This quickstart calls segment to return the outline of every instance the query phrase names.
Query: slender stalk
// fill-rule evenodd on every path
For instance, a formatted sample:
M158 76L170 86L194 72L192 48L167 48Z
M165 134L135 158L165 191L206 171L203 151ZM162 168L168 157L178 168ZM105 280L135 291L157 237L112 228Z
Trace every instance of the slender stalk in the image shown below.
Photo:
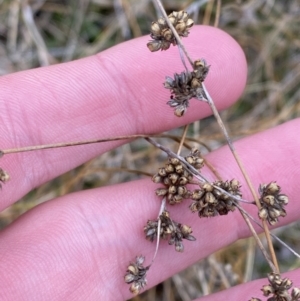
M149 264L149 268L153 263L154 262L157 255L158 250L159 246L160 239L161 223L161 219L160 217L162 213L165 209L166 205L166 198L163 198L159 212L158 216L158 220L157 235L156 247L155 252L150 265Z
M106 142L113 141L124 140L140 138L145 138L149 136L150 135L129 135L127 136L121 136L110 138L105 138L90 140L72 142L62 143L49 144L32 146L25 147L0 150L0 157L6 154L34 151L47 149L58 148L73 146L91 144Z
M259 238L248 217L239 207L240 212L248 226L256 242L264 256L270 267L274 272L276 269L276 268L272 261L268 255Z
M181 139L180 143L178 148L177 155L179 155L182 149L182 147L186 138L187 133L188 129L188 126L190 125L185 125L183 133Z

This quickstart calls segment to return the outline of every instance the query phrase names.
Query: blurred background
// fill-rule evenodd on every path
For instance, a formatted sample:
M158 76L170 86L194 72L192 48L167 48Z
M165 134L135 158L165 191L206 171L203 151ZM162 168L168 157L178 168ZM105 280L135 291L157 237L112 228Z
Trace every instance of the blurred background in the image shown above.
M300 96L300 1L266 0L239 1L235 0L163 0L167 13L184 9L189 12L195 23L216 25L234 37L244 50L248 61L248 82L245 92L239 101L230 109L221 114L234 139L240 138L271 127L299 116L300 108L299 100ZM0 0L0 75L71 60L91 55L129 39L148 34L151 22L161 15L152 0ZM21 200L0 214L0 227L4 228L20 215L38 204L67 193L137 179L154 173L163 163L165 156L143 141L138 140L123 146L89 162L71 171L31 192ZM252 239L240 241L196 264L154 288L131 300L144 300L187 301L234 285L264 275L268 269L265 262L257 251ZM201 136L199 122L190 127L187 142L191 145L197 143L204 154L223 144L224 140L213 118L207 118L201 122ZM276 234L299 252L300 223L295 223L288 228L276 230ZM285 247L275 244L283 270L300 266L299 262ZM182 134L182 128L164 134L163 143L171 149L175 149Z

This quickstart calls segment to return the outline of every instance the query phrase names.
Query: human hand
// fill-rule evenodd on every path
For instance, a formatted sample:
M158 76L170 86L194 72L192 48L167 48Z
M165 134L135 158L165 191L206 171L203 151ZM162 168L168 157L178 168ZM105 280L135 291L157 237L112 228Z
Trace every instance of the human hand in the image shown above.
M123 278L127 265L136 255L143 254L148 259L152 258L155 246L144 239L142 228L149 218L156 218L160 202L153 192L156 187L149 179L75 193L42 204L25 214L0 233L0 300L125 300L131 296ZM211 111L206 104L195 100L191 102L191 107L183 118L177 118L166 104L170 93L161 88L166 75L183 71L176 47L166 52L150 53L146 46L148 38L144 37L114 47L95 56L69 63L13 74L0 78L0 119L1 149L16 147L126 135L158 133L189 123L209 115ZM299 124L299 119L265 132L239 141L235 145L255 186L277 180L290 199L287 209L288 214L281 224L287 223L297 219L299 206L296 202L299 191L298 179L300 175L298 150L300 146L300 141L295 134ZM0 166L11 174L11 180L2 188L0 208L5 209L35 187L81 164L86 161L119 145L124 142L110 142L102 144L6 155L0 161ZM172 208L172 216L192 226L197 240L191 244L187 242L183 255L162 243L156 260L148 275L148 287L155 285L183 268L240 238L250 235L244 222L237 211L228 216L209 219L200 219L195 215L181 212L186 203ZM244 88L246 77L246 63L243 53L234 40L220 30L203 26L195 26L185 44L194 58L205 58L212 67L206 81L206 85L216 103L219 110L225 109L237 100ZM239 171L227 148L223 147L209 155L208 159L225 179L237 178L242 182L244 197L250 199ZM259 295L259 290L266 280L246 284L206 298L210 300L246 300ZM293 273L292 279L297 283L298 275Z

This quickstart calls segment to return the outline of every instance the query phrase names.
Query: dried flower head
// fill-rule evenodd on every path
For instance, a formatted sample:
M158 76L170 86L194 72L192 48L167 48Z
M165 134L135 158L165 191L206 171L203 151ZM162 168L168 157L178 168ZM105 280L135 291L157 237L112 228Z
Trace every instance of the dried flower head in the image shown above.
M235 179L234 179L230 181L217 181L212 184L206 183L203 185L201 189L194 190L191 197L194 201L190 206L191 212L198 212L199 217L211 217L219 215L226 215L229 211L233 211L236 209L234 200L227 195L213 186L218 186L227 192L237 197L241 197L240 186L239 182Z
M272 295L268 300L269 301L295 301L300 300L300 289L298 288L293 288L291 294L289 293L289 289L291 288L293 283L290 279L286 278L281 279L281 275L273 272L269 274L268 275L269 284L268 285L264 285L261 290L262 290L264 296L268 297ZM261 299L255 298L253 298L249 301L258 301Z
M0 190L2 187L1 183L7 183L5 182L9 181L10 177L8 173L1 168L0 169Z
M288 203L288 197L284 194L280 194L281 188L276 182L272 182L268 184L261 184L259 188L261 208L259 211L259 217L264 220L268 221L270 225L275 225L278 221L278 217L286 217L286 212L284 208Z
M180 203L185 199L190 198L191 194L186 185L192 182L193 176L189 171L185 169L182 163L176 158L169 158L167 163L165 167L159 168L158 172L152 178L153 183L161 183L166 187L156 189L156 195L166 197L168 203L172 205ZM204 160L201 156L200 151L195 148L193 148L190 153L185 159L187 163L198 169L203 167L204 164Z
M133 294L137 294L146 286L147 282L146 278L146 274L150 267L144 267L143 265L145 258L144 256L140 255L141 256L137 256L135 262L131 262L127 269L126 273L124 277L125 282L131 285L129 289Z
M184 239L191 241L196 241L195 237L191 235L192 231L191 227L182 224L174 221L170 218L169 212L165 210L162 213L159 218L161 222L160 233L160 237L165 240L169 240L169 245L175 245L175 250L179 252L183 252L184 248L182 241ZM144 232L146 235L146 239L153 241L157 237L159 220L149 220L144 228Z
M204 59L194 61L194 69L192 72L188 71L185 71L179 74L175 73L174 78L167 76L164 85L165 88L171 90L171 95L170 100L166 103L171 107L175 107L175 115L179 117L183 116L187 109L189 105L189 100L192 98L196 98L200 100L205 99L204 92L202 87L202 83L205 79L209 71L209 67Z
M153 40L147 43L147 46L152 53L159 50L165 50L169 49L170 45L177 45L177 41L174 35L165 18L160 17L156 22L152 22L151 29L151 33L150 35ZM174 27L180 37L187 37L189 33L189 29L193 26L194 22L193 21L186 12L182 11L177 12L173 11L168 17L168 18Z

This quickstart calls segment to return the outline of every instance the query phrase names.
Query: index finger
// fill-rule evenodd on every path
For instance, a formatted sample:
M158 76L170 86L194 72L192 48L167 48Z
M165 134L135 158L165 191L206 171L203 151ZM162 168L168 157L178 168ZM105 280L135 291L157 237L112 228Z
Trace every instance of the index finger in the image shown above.
M1 78L0 83L0 117L1 149L58 142L65 142L126 135L155 133L171 129L209 115L209 108L205 104L194 101L193 106L183 118L177 118L166 104L170 92L162 88L162 84L166 75L171 75L175 72L181 72L183 68L176 47L166 52L150 53L146 46L149 37L143 37L116 46L95 56L64 64L22 72ZM184 41L193 59L204 57L211 66L206 84L219 109L224 109L236 101L242 92L246 81L246 62L242 50L232 38L221 30L205 26L196 26L191 32L190 37ZM2 191L1 209L5 207L35 187L80 164L122 143L116 142L90 146L80 146L69 148L3 156L0 166L10 172L12 179Z

